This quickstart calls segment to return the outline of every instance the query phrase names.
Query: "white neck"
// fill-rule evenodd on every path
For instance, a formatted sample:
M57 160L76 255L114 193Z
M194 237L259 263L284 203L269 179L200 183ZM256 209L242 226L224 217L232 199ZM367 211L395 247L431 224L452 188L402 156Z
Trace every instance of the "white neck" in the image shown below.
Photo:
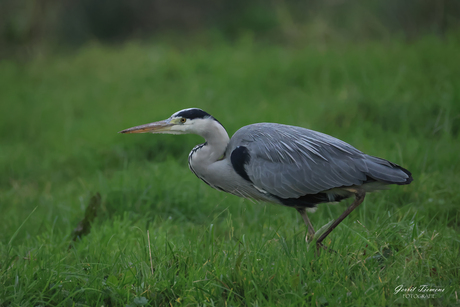
M215 120L210 121L201 121L195 125L195 133L203 137L206 141L206 145L197 150L193 155L192 161L194 165L198 167L200 166L205 167L215 162L221 158L225 152L226 149L229 142L229 137L224 127Z

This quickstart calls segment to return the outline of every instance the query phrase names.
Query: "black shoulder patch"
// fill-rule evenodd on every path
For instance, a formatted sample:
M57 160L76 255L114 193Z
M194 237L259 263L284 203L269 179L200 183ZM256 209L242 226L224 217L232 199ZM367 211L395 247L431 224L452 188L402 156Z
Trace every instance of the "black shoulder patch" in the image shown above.
M238 146L232 151L230 159L233 167L237 174L238 174L243 178L248 181L252 183L246 171L244 166L249 163L250 159L250 155L248 150L246 147L242 146Z
M211 117L213 117L211 115L204 111L200 109L196 108L194 108L190 109L184 110L176 114L176 116L181 117L188 119L204 118Z

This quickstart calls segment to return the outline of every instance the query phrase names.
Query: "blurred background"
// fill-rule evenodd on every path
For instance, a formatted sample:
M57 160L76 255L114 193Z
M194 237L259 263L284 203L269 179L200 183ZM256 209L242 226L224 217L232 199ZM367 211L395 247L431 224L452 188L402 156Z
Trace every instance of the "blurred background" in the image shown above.
M0 56L29 55L51 49L69 49L93 41L108 43L120 43L127 40L149 40L161 38L178 43L190 42L189 36L199 34L202 40L219 38L232 40L246 33L250 33L259 39L271 42L298 44L314 41L344 40L387 39L396 35L409 40L428 34L443 36L448 31L459 27L460 15L460 1L450 0L362 0L274 0L270 1L216 0L201 0L195 1L173 0L3 0L0 3ZM177 35L183 36L179 40Z

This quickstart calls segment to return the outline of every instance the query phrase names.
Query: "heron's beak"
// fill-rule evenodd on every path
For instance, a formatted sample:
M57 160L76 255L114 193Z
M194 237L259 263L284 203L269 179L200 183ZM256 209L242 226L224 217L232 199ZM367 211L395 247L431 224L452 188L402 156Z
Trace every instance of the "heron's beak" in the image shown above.
M164 121L160 121L143 125L137 126L120 131L119 133L167 133L171 128L171 127L175 125L168 120L162 120Z

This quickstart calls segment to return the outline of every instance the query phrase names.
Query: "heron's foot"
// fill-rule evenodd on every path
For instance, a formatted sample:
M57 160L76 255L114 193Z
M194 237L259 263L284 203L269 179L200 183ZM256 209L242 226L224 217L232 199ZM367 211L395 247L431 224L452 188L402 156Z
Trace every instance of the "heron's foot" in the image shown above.
M327 231L334 221L330 221L319 229L316 233L313 239L314 240L316 241L316 245L317 253L320 254L321 250L325 250L332 253L337 253L336 251L326 246L321 242L323 241L318 241L318 240L325 231Z
M323 243L319 242L315 242L316 248L316 255L319 256L322 249L332 253L337 253L336 251L324 245ZM305 240L308 246L315 241L316 238L317 240L317 235L309 233L307 233Z

